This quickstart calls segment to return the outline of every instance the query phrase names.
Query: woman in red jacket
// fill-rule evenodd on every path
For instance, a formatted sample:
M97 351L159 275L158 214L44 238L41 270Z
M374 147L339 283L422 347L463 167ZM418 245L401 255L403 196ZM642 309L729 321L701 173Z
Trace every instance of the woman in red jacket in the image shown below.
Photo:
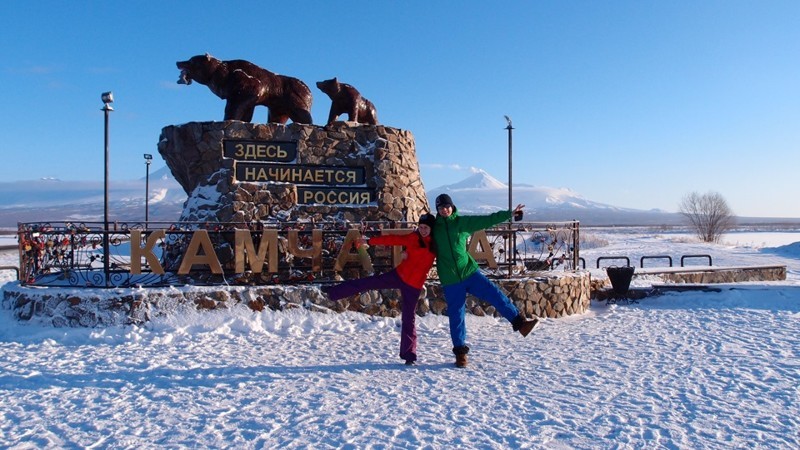
M415 324L417 303L425 281L435 259L435 244L432 239L431 230L436 218L431 214L424 214L420 217L417 230L403 235L384 235L372 237L368 241L368 245L401 245L405 247L406 257L397 267L386 273L348 281L322 289L333 300L337 300L371 290L388 289L400 289L402 297L402 321L400 351L400 357L406 361L406 365L414 365L416 360L417 337Z

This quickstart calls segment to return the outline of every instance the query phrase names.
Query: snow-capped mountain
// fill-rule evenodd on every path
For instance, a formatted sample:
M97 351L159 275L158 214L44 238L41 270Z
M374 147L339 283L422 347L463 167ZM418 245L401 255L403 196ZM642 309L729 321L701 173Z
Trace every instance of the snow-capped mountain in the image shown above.
M568 188L539 187L523 184L514 184L512 192L513 199L512 206L523 203L526 207L525 221L556 221L577 220L591 225L630 224L642 225L679 223L683 217L677 214L653 210L649 211L618 207L589 200ZM427 192L429 201L433 205L435 199L439 194L446 193L451 196L461 214L484 214L508 208L508 185L498 180L483 170L479 170L460 182L435 188Z
M56 178L43 178L38 180L30 180L0 183L0 227L16 227L18 222L61 221L102 222L104 214L104 181L63 181ZM187 195L166 166L150 174L148 214L150 221L174 221L180 216ZM123 221L143 221L145 216L145 200L146 178L134 180L109 181L109 219Z
M436 189L446 188L451 190L470 189L507 189L507 184L504 183L498 180L483 170L477 170L474 174L456 183L438 188Z
M104 208L103 181L63 181L53 178L43 179L0 183L0 228L15 228L18 222L68 221L99 222L103 220ZM526 204L524 221L549 222L579 220L582 225L676 225L685 223L682 215L655 210L641 210L619 207L590 200L567 188L540 187L515 183L513 190L513 204ZM428 190L427 195L432 210L435 197L443 192L449 194L462 214L484 214L508 208L508 186L484 171L479 171L456 183ZM179 220L187 195L166 166L150 174L149 199L149 219L153 222L167 222ZM121 221L143 221L145 213L145 177L135 180L119 181L111 180L109 196L109 219ZM769 220L753 218L738 218L759 222Z

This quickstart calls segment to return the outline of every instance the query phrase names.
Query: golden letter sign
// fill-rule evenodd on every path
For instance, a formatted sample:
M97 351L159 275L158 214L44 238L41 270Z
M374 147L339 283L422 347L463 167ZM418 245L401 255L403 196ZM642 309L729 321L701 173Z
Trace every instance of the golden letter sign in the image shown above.
M311 247L301 249L298 239L298 230L279 231L272 229L262 230L260 240L254 241L250 230L235 230L235 246L234 269L236 274L249 270L258 273L277 273L280 253L287 252L298 257L312 259L312 271L322 271L323 230L313 229ZM188 244L182 256L178 274L185 275L194 270L198 266L202 266L214 274L223 274L224 270L218 258L208 230L197 230L192 233ZM131 257L130 274L137 275L142 273L144 259L151 273L165 275L164 269L155 253L155 248L161 245L166 238L167 230L156 230L145 236L141 230L131 230ZM362 233L356 229L349 229L340 247L333 250L336 254L333 270L339 272L349 263L360 264L365 271L373 271L372 262L369 255L356 252L354 243L362 239ZM473 234L468 251L477 259L486 260L489 267L496 268L497 264L491 251L485 231L481 230ZM392 234L409 233L411 229L384 229L381 234ZM394 247L393 260L395 265L401 262L399 247ZM281 237L287 238L289 245L283 251L278 243ZM480 252L478 246L483 247Z
M374 202L373 194L371 190L366 188L340 188L308 187L298 187L297 190L298 195L297 204L324 204L329 205L338 204L336 205L351 204L365 205Z
M283 182L296 184L319 185L362 185L365 181L365 170L361 167L344 167L322 166L275 164L253 163L237 162L235 171L236 181L253 182Z
M224 156L235 160L234 176L237 181L244 182L266 183L270 182L297 184L297 204L336 205L368 205L375 201L374 189L365 187L367 175L364 167L320 166L312 165L286 164L297 160L298 150L297 142L285 141L264 141L232 140L228 139L223 142Z
M235 140L225 140L223 144L225 157L241 161L285 162L291 162L295 160L297 156L297 143L290 141L257 141Z

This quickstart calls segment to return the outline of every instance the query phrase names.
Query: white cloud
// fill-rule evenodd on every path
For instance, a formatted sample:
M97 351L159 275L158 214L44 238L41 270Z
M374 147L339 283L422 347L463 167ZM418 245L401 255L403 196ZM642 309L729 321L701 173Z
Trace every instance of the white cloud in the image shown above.
M163 89L172 90L177 90L184 87L185 86L180 85L174 81L165 81L163 80L159 82L159 86Z
M476 173L481 171L481 169L471 166L467 167L457 164L430 163L422 163L421 167L428 169L444 169L460 171L468 171L471 173Z
M7 68L4 72L14 74L33 75L39 75L50 74L59 71L60 69L54 66L36 65L30 65L28 66Z

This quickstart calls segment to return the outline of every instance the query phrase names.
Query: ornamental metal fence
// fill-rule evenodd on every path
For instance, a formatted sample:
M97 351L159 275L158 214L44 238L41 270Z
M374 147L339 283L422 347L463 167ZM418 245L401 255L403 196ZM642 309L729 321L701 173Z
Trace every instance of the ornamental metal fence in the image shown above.
M388 271L403 259L402 248L382 246L360 246L361 236L368 238L383 233L404 233L412 230L417 223L393 222L298 221L265 223L113 222L106 227L104 223L52 223L19 223L18 231L20 261L19 278L22 285L76 287L139 287L292 284L333 282ZM487 274L494 277L525 277L544 271L577 269L579 260L579 221L552 223L523 222L505 223L472 235L468 248Z

